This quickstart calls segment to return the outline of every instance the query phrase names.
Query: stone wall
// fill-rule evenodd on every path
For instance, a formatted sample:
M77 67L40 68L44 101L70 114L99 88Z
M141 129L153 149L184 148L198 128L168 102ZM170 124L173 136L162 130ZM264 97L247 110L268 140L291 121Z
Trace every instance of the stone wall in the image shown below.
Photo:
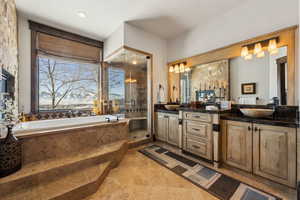
M6 70L10 73L15 77L15 102L18 107L18 53L17 30L17 15L15 1L13 0L0 0L0 67Z

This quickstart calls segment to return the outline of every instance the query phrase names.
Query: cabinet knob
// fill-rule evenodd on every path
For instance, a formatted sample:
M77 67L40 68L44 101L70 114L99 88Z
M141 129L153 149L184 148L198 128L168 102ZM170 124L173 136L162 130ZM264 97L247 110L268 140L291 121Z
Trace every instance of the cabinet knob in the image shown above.
M249 125L248 127L248 131L251 131L251 127Z
M196 149L200 149L200 147L195 145L192 145L192 147Z
M259 130L256 126L254 130L256 132Z

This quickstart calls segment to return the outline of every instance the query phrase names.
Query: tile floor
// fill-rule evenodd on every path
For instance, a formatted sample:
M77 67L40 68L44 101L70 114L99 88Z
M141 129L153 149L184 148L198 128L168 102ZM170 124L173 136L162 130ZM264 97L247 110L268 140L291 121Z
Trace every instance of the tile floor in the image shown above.
M139 149L131 149L126 155L118 167L113 169L95 194L85 199L86 200L212 200L217 198L215 197L169 170L138 152L136 151ZM236 174L240 173L221 168L222 173L233 176L249 184L253 183L256 187L260 187L266 191L272 192L285 200L292 200L296 199L296 191L281 185L276 184L272 184L272 187L266 184L261 183L259 178L255 180L246 176Z

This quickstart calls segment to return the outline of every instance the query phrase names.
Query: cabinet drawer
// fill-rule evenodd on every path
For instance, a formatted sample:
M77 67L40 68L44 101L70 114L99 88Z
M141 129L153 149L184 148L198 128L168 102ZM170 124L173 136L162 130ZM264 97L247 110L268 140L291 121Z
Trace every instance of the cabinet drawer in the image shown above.
M186 147L185 149L189 152L193 153L204 158L209 159L207 160L212 160L212 145L211 141L206 140L199 137L196 137L192 135L188 134L186 136Z
M204 113L197 113L189 112L185 112L184 115L184 119L197 121L210 122L212 121L211 116L210 114Z
M211 139L212 129L212 125L207 123L197 122L190 121L186 121L186 130L188 134L195 135L195 136L203 138L209 140Z
M188 151L195 154L208 159L211 159L209 155L210 155L209 150L208 144L209 145L206 141L197 140L197 141L191 138L187 138L187 143L186 148L187 146L187 151Z

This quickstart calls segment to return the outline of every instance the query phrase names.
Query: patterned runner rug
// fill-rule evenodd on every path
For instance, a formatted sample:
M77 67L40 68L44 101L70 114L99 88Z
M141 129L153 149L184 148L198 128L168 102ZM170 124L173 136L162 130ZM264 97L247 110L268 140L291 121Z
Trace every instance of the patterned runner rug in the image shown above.
M211 169L203 166L193 160L168 150L166 147L161 147L158 145L152 145L145 148L139 151L141 153L160 164L169 169L178 175L188 180L199 187L207 191L211 194L223 200L279 200L280 198L250 186L237 180Z

